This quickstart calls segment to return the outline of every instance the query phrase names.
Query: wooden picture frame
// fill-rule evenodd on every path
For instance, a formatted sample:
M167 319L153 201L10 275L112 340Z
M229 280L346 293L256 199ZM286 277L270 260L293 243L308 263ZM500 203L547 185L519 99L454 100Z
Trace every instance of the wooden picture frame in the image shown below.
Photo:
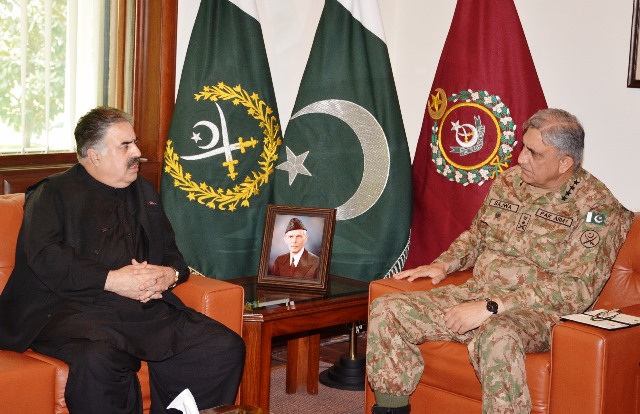
M627 85L627 87L634 88L640 88L640 50L639 46L640 26L640 0L634 0L632 20L632 24L630 45L629 66Z
M328 272L330 261L336 213L336 209L308 207L273 205L268 205L257 283L258 287L308 291L326 293L328 282ZM291 254L301 254L298 260L297 266L290 266Z

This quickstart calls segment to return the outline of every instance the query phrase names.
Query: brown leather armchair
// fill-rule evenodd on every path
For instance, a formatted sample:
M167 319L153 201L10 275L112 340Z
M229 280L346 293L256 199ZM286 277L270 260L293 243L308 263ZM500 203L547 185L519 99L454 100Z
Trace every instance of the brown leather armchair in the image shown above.
M22 354L10 351L0 350L0 412L12 413L47 414L59 414L68 413L64 398L64 391L67 379L68 368L62 361L28 350ZM219 321L240 334L242 327L242 318L244 302L244 290L241 286L192 274L186 282L176 287L175 292L185 304ZM14 266L16 242L23 215L24 194L0 195L0 291L4 288ZM144 411L148 413L150 406L150 394L147 365L144 363L138 374L142 390Z
M553 330L550 352L528 354L526 360L527 378L533 404L532 413L571 414L625 414L640 413L640 326L613 331L609 331L574 322L561 322ZM426 366L417 389L410 397L412 412L421 414L440 413L481 413L481 386L470 363L466 346L455 342L438 341L425 343L420 348ZM621 308L623 312L640 316L640 213L636 213L632 227L618 255L610 277L593 308L598 309ZM383 279L370 283L369 302L383 294L402 291L428 290L434 288L430 280L423 279L412 282ZM461 284L471 276L471 270L449 274L441 284ZM370 413L375 400L372 390L367 385L365 395L365 413Z

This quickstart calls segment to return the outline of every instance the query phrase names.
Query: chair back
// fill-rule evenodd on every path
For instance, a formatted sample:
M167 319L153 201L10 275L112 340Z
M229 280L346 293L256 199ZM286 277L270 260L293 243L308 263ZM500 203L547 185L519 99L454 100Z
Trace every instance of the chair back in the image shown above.
M610 278L605 285L594 307L596 309L605 309L620 308L631 305L640 304L640 213L636 212L632 226L618 254L615 262L613 266Z
M17 240L22 221L23 214L24 194L22 193L0 195L0 291L2 291L15 265L15 256Z

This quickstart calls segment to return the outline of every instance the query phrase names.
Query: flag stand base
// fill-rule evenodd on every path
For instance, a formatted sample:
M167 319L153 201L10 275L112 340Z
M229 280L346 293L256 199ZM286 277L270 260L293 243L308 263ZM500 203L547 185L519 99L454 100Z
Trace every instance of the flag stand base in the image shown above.
M341 356L339 361L328 369L320 373L319 378L320 383L331 388L354 391L363 391L365 383L365 357L360 357L356 355L356 347L357 343L356 332L356 323L352 322L351 331L349 338L349 353Z

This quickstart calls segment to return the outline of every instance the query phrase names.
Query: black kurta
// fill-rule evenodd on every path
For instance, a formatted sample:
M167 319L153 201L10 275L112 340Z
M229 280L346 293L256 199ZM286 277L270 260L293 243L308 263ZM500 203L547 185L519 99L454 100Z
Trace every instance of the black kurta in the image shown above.
M94 180L79 163L66 172L46 179L27 191L23 224L19 235L15 268L0 298L0 348L24 351L41 332L47 338L49 329L55 325L58 339L64 331L69 338L83 337L106 341L143 359L160 360L178 352L212 320L186 307L171 291L164 292L162 300L154 300L144 303L103 290L108 272L130 264L133 257L153 264L171 266L179 269L181 274L188 274L188 268L174 241L174 234L160 204L157 194L148 182L139 179L125 189L114 189Z
M170 402L187 387L191 391L200 407L205 408L233 402L242 373L245 348L240 336L223 325L185 306L170 290L163 293L162 298L144 303L103 290L108 272L130 264L132 259L177 268L182 276L180 282L186 280L188 268L176 245L173 231L154 188L141 177L125 189L116 190L94 180L79 163L68 171L48 178L29 189L26 194L23 223L18 238L15 267L0 298L0 348L22 351L31 346L37 351L61 359L69 364L69 375L65 390L65 399L70 412L106 414L129 414L142 412L142 398L136 374L142 360L148 361L152 414L164 413Z

